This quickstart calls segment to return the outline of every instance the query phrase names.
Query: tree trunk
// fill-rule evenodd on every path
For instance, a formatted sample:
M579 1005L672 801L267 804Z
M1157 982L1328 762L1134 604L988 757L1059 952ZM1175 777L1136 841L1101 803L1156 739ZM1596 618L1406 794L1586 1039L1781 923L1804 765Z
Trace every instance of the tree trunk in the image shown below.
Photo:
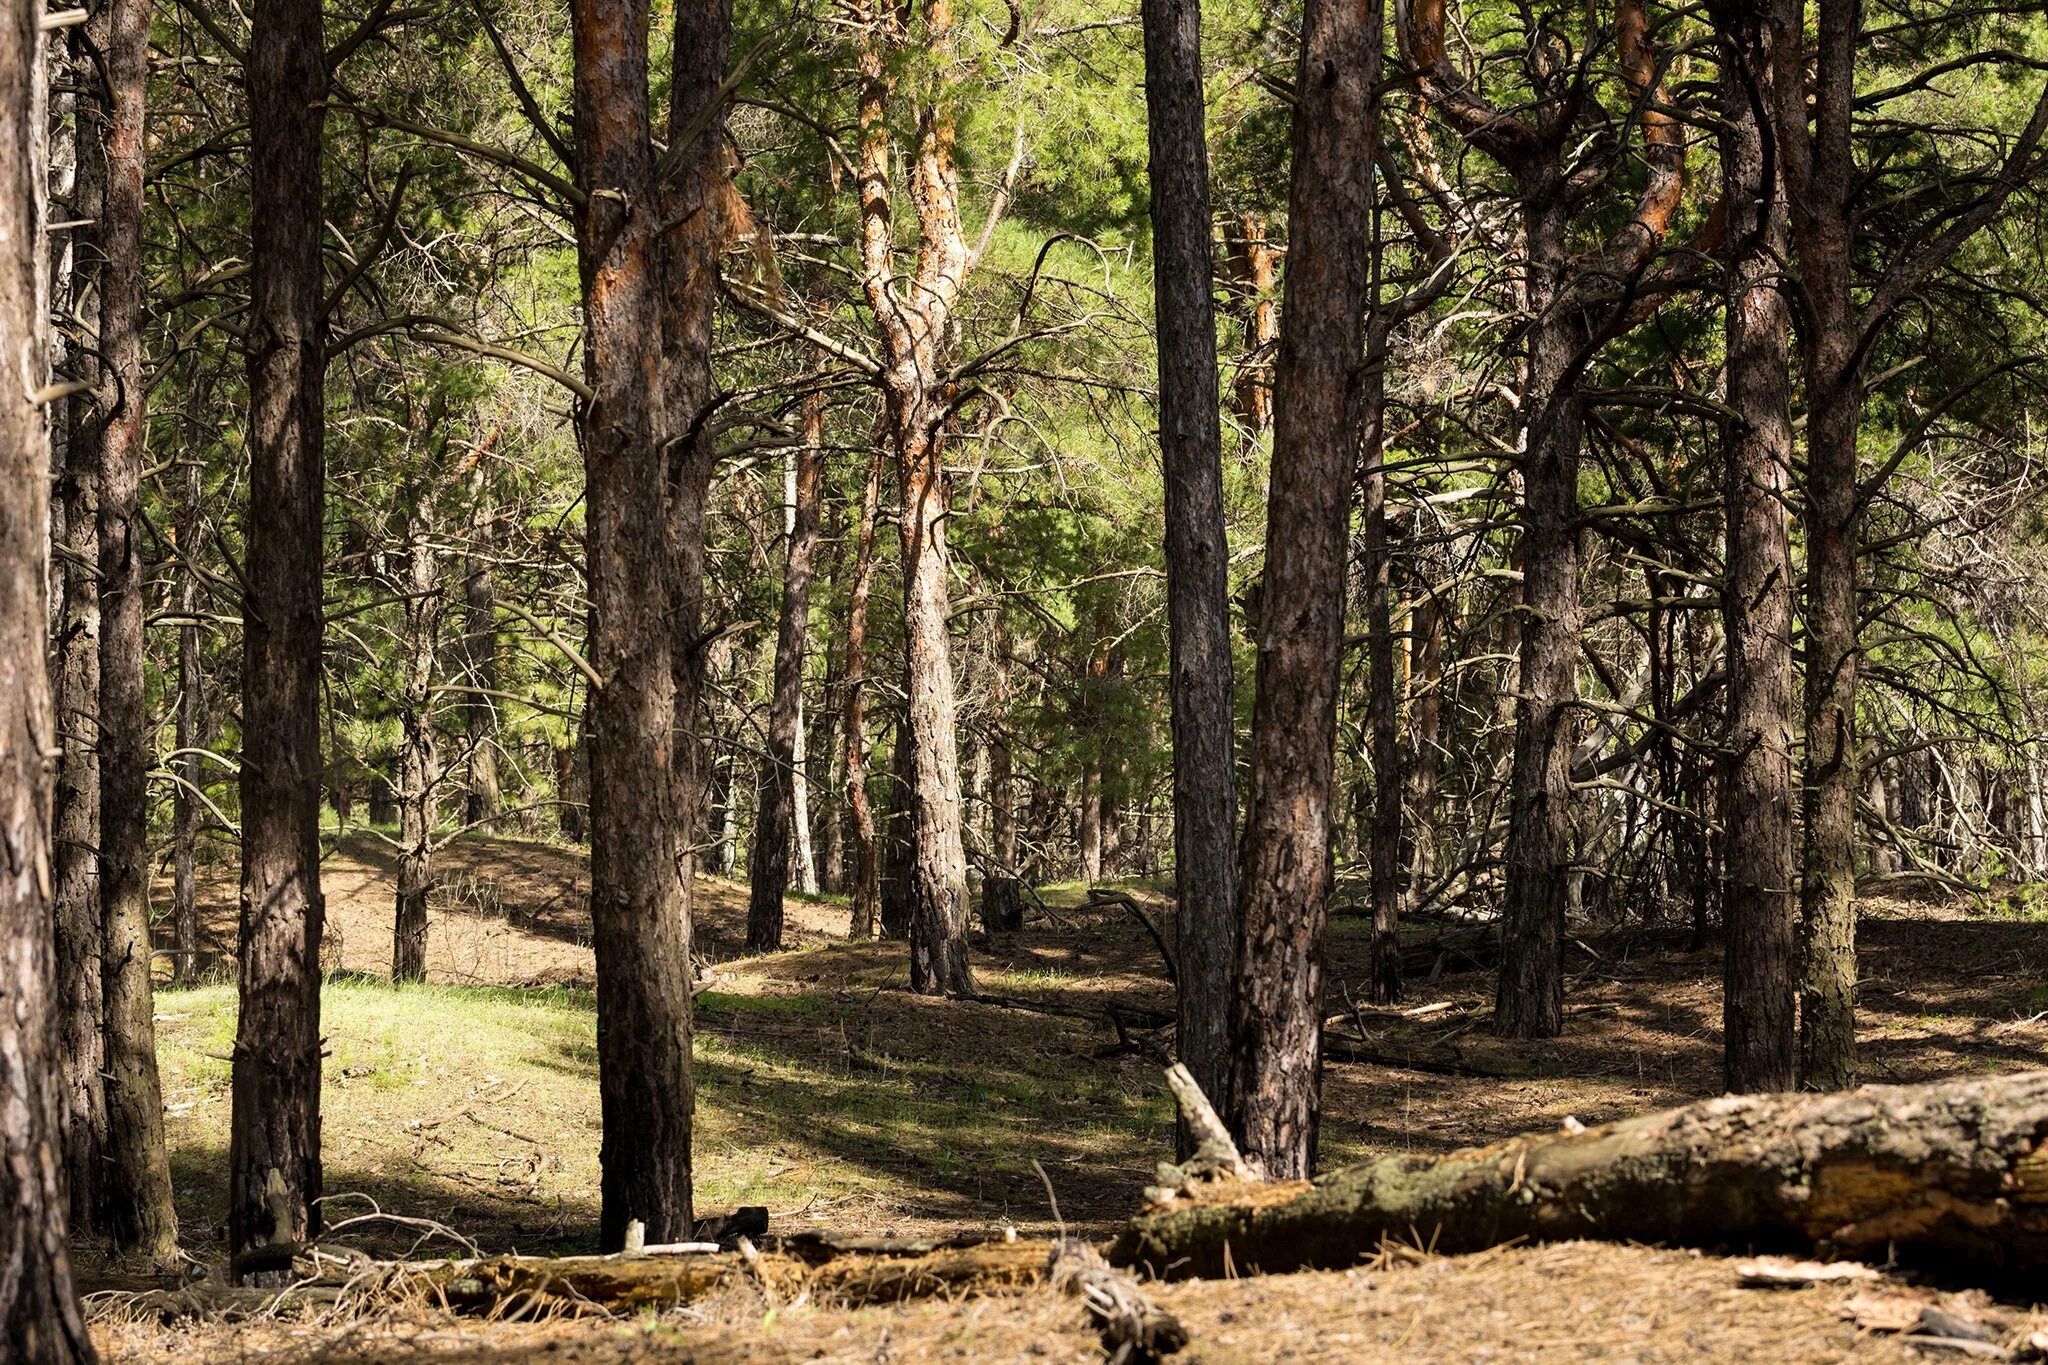
M674 6L669 119L671 168L665 169L659 188L661 215L658 237L661 319L661 439L666 447L673 607L672 672L675 863L680 884L684 975L689 975L697 849L704 839L708 819L710 750L703 736L709 711L704 696L712 634L704 623L706 502L718 456L712 413L718 397L711 366L711 340L718 295L718 260L724 168L724 82L732 28L730 0L682 0ZM682 1093L682 1166L687 1177L688 1116L695 1100L686 1086ZM688 1080L689 1001L682 1012L684 1080ZM687 1178L683 1181L682 1228L689 1230Z
M1278 254L1270 239L1266 216L1250 211L1239 216L1239 230L1243 239L1236 249L1236 281L1245 294L1244 351L1233 386L1236 410L1254 439L1272 425L1273 391L1271 380L1274 347L1281 333L1275 294ZM1203 194L1204 208L1207 204L1206 147L1202 148ZM1209 259L1207 218L1203 222L1204 262ZM1166 327L1167 315L1160 314L1162 332ZM1200 131L1200 113L1198 108L1196 128ZM1198 46L1187 49L1198 56Z
M1199 1085L1218 1102L1227 1104L1230 997L1236 950L1234 676L1229 628L1228 549L1224 524L1208 168L1198 0L1148 0L1143 6L1162 454L1165 476L1171 712L1173 736L1178 982L1177 1052ZM1244 221L1253 317L1271 319L1272 264L1261 220L1248 214ZM1008 803L1009 753L1000 749L998 863L1007 870L1015 865L1014 828ZM1270 399L1260 376L1248 366L1239 374L1238 397L1248 425L1263 430Z
M866 719L866 650L868 605L872 586L881 476L885 457L879 443L871 457L860 509L855 567L849 594L843 730L845 786L854 852L854 874L850 936L858 941L874 936L881 897L877 833L868 790L868 745Z
M177 757L174 770L180 780L173 786L173 912L175 943L174 984L185 987L197 983L198 927L196 852L200 821L198 793L204 780L203 760L197 750L206 744L206 728L201 713L203 684L200 633L196 618L203 602L196 560L201 548L204 507L205 400L212 385L200 382L195 360L187 417L188 442L183 473L183 492L177 520L177 610L183 619L178 632L176 726Z
M749 861L748 952L778 952L782 946L784 899L789 879L792 838L799 826L795 782L800 753L802 687L806 652L810 587L819 532L823 481L822 398L807 399L805 442L791 454L797 480L786 546L784 583L779 616L767 741L757 780L757 813Z
M1727 403L1737 417L1726 434L1726 576L1724 614L1727 646L1729 734L1723 792L1727 846L1724 1083L1729 1091L1789 1090L1796 1084L1797 1038L1794 989L1794 866L1791 758L1793 739L1791 561L1785 508L1792 450L1787 359L1791 338L1789 310L1778 281L1787 246L1784 196L1762 138L1763 93L1750 85L1770 81L1773 69L1762 24L1745 14L1724 28L1722 160L1730 262L1727 308Z
M0 108L10 111L0 130L0 239L15 245L0 272L0 353L7 357L7 383L0 387L0 795L0 846L7 848L8 875L0 877L0 1016L0 1171L0 1327L0 1357L27 1365L66 1365L95 1359L79 1310L68 1257L61 1127L65 1073L56 1050L64 1046L52 1000L56 971L52 908L52 789L45 755L58 733L45 654L49 604L49 444L46 417L28 397L48 383L43 262L44 89L40 4L17 0L0 17Z
M407 552L408 571L404 605L404 650L400 697L401 746L398 763L399 830L392 963L392 980L412 983L425 980L429 921L428 904L433 884L432 856L436 791L442 774L432 715L435 664L439 655L441 618L444 610L436 552L425 526L414 524Z
M685 1240L693 1229L689 1133L693 1108L688 900L678 856L687 834L678 799L677 750L694 746L676 727L686 712L678 705L675 650L697 627L670 622L687 608L677 586L675 487L664 451L664 315L654 152L648 114L648 10L646 0L572 0L571 21L576 54L573 85L579 187L588 197L577 219L588 381L595 392L584 418L591 663L604 680L590 701L591 908L597 972L597 1038L602 1131L600 1244L607 1251L623 1246L628 1221L641 1220L649 1241Z
M148 776L153 759L144 670L144 550L140 524L140 487L145 450L145 383L142 328L143 292L144 94L148 62L149 0L112 0L106 12L105 196L100 214L99 347L102 354L98 405L108 418L101 438L99 475L101 883L104 934L105 1086L108 1121L106 1224L115 1244L167 1269L176 1262L177 1238L155 1045L149 905Z
M1306 1177L1314 1159L1319 1112L1323 941L1331 886L1337 688L1341 672L1350 496L1356 451L1358 371L1363 361L1372 185L1371 163L1383 16L1379 0L1358 6L1306 0L1294 117L1289 254L1275 382L1275 425L1247 816L1240 863L1240 929L1230 1095L1233 1126L1246 1148L1279 1177Z
M464 718L468 749L465 824L483 825L497 817L502 801L498 771L498 730L496 702L489 694L497 688L495 609L495 578L488 560L472 559L464 580L464 658L472 691L467 701Z
M56 786L53 831L57 1062L60 1072L60 1122L72 1228L80 1233L102 1231L107 1131L104 1085L103 926L100 887L100 612L97 489L101 417L88 402L66 404L69 428L55 488L61 527L52 557L63 572L50 661L61 755ZM105 50L105 10L88 25L96 32L73 36L80 45L67 73L80 85L73 206L89 206L73 216L96 218L104 201L106 169L103 127L106 117L102 88L86 50ZM73 230L70 292L75 302L97 298L101 255L96 224ZM82 349L73 361L81 378L94 379L99 360Z
M322 313L322 132L328 80L319 0L270 0L255 11L246 69L252 142L249 489L245 600L239 1014L234 1056L228 1242L237 1256L255 1247L304 1243L318 1231L320 1191L320 949L324 916L319 867L325 340Z
M1375 1003L1392 1004L1403 998L1399 934L1400 908L1399 870L1404 778L1397 726L1398 688L1395 673L1395 644L1390 606L1391 556L1388 534L1384 436L1386 343L1373 328L1378 345L1369 349L1361 387L1360 447L1365 594L1368 664L1367 729L1372 778L1369 849L1369 900L1374 921L1369 996Z
M896 728L881 834L885 855L879 898L881 937L897 940L907 939L911 912L910 881L912 831L909 816L909 794L912 778L907 728L900 720Z
M1554 1037L1562 1028L1561 943L1573 854L1576 802L1569 778L1577 684L1580 618L1576 532L1582 413L1568 373L1579 344L1568 316L1558 306L1566 269L1567 209L1555 180L1526 189L1527 309L1532 316L1528 375L1522 398L1525 427L1520 553L1522 580L1519 667L1506 865L1505 944L1496 997L1494 1031L1509 1038Z
M1436 817L1438 774L1440 769L1442 660L1444 637L1444 612L1431 591L1426 591L1417 605L1411 623L1411 674L1414 699L1408 735L1412 754L1408 775L1409 789L1410 868L1407 904L1415 907L1426 894L1436 869Z
M1923 1085L1875 1087L1834 1095L1727 1096L1576 1132L1536 1134L1436 1158L1396 1155L1330 1173L1312 1186L1227 1185L1141 1214L1119 1237L1111 1261L1177 1277L1349 1268L1393 1238L1454 1255L1508 1243L1586 1238L1731 1249L1785 1249L1937 1267L1942 1272L2034 1285L2048 1257L2048 1070Z

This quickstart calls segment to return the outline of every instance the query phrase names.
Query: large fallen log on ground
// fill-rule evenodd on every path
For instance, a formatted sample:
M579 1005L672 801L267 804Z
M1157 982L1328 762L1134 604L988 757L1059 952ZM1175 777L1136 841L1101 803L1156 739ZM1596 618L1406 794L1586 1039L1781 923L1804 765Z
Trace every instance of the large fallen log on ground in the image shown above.
M1818 1095L1730 1096L1578 1131L1529 1136L1439 1157L1392 1156L1303 1182L1197 1181L1136 1217L1113 1245L1110 1261L1164 1276L1210 1276L1352 1266L1388 1241L1410 1242L1442 1252L1469 1252L1515 1240L1607 1239L1719 1248L1794 1249L1934 1265L1946 1272L2000 1281L2048 1271L2048 1070L1993 1077Z

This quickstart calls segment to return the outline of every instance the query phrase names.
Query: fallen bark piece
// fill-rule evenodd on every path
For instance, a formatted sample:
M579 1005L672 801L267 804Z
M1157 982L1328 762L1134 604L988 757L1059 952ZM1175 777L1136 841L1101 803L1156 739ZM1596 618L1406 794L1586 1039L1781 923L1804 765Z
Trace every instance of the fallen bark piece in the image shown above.
M1099 1334L1111 1365L1150 1365L1185 1348L1190 1338L1184 1326L1172 1315L1153 1303L1133 1277L1108 1265L1094 1248L1081 1242L1064 1239L1055 1245L1049 1269L1051 1284L1056 1291L1081 1300L1091 1322Z
M1768 1257L1738 1263L1736 1269L1739 1284L1743 1287L1764 1288L1801 1288L1817 1284L1880 1280L1881 1272L1854 1261L1824 1262Z
M1570 1133L1533 1135L1441 1157L1394 1156L1328 1173L1312 1185L1277 1191L1272 1185L1213 1185L1134 1217L1110 1250L1112 1263L1179 1277L1350 1267L1388 1241L1413 1240L1443 1253L1468 1252L1515 1240L1606 1239L1695 1246L1819 1251L1824 1255L1938 1264L1945 1273L2009 1280L2048 1269L2048 1070L1923 1085L1871 1087L1828 1095L1729 1096Z

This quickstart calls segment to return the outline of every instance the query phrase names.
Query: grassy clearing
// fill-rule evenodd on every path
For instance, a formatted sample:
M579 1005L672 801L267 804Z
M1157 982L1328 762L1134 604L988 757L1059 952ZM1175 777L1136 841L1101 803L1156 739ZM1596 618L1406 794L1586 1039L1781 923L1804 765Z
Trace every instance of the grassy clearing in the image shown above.
M1042 1221L1032 1159L1093 1174L1107 1161L1138 1178L1169 1123L1166 1105L1141 1078L1063 1047L972 1055L973 1034L934 1014L921 1032L905 1031L847 976L847 988L802 995L712 991L699 998L697 1200L706 1211L763 1202L781 1218L842 1227ZM596 1214L599 1154L594 999L587 989L407 986L338 975L323 988L325 1168L331 1196L367 1195L388 1211L439 1218L491 1247L554 1251L587 1246ZM215 1241L224 1201L235 999L229 986L159 993L159 1042L182 1219L195 1250Z

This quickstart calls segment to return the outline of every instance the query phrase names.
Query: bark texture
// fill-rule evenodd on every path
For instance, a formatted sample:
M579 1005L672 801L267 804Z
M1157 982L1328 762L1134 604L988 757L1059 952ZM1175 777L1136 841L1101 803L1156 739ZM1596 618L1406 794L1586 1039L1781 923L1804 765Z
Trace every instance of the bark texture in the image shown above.
M602 1131L600 1244L609 1251L623 1245L628 1221L642 1220L649 1241L684 1241L692 1230L690 1135L693 1101L688 902L679 854L686 836L677 798L677 702L673 532L670 469L663 453L663 301L654 156L648 114L648 11L646 0L576 0L571 9L579 189L587 196L576 218L589 378L594 395L583 416L591 661L603 681L590 701L591 910L597 970L598 1058Z
M403 585L403 657L399 703L401 738L398 765L399 834L395 891L392 972L393 981L425 980L429 921L428 904L433 885L433 836L436 792L441 778L441 760L432 715L435 671L445 604L440 590L438 557L426 526L414 522L405 555L407 573Z
M1981 1079L1865 1089L1834 1095L1728 1096L1572 1133L1537 1134L1441 1157L1395 1156L1329 1173L1312 1185L1221 1184L1140 1215L1120 1234L1111 1260L1179 1277L1351 1267L1389 1238L1410 1240L1453 1255L1511 1242L1591 1238L1689 1246L1828 1251L1832 1255L1899 1260L1998 1280L2040 1275L2048 1253L2048 1070Z
M1356 454L1358 373L1363 362L1372 182L1370 156L1382 19L1381 5L1308 0L1304 13L1294 115L1289 254L1275 382L1273 454L1247 812L1239 871L1239 936L1228 1109L1241 1145L1277 1177L1305 1177L1313 1163L1319 1114L1323 940L1331 891L1336 705L1341 668L1350 495Z
M251 294L248 359L250 468L244 618L239 1018L234 1054L228 1228L232 1252L305 1241L317 1231L321 1188L319 955L324 918L318 844L321 768L319 732L322 619L325 340L322 313L322 140L327 71L319 0L271 0L255 11L246 69L252 143Z
M1177 1051L1199 1084L1220 1103L1227 1100L1230 995L1236 955L1234 680L1229 631L1228 548L1224 525L1208 169L1198 0L1144 0L1143 13L1159 380L1160 443L1165 476L1177 914L1178 993ZM1249 412L1265 407L1261 385L1239 394ZM1015 858L1012 850L997 860L1007 869Z
M47 755L58 738L45 651L48 622L49 444L46 417L29 398L48 382L43 226L44 81L39 3L17 0L0 10L0 240L13 245L0 266L0 1358L23 1365L68 1365L95 1359L76 1301L68 1255L60 1137L60 1073L53 988L56 979L52 908L52 782Z

